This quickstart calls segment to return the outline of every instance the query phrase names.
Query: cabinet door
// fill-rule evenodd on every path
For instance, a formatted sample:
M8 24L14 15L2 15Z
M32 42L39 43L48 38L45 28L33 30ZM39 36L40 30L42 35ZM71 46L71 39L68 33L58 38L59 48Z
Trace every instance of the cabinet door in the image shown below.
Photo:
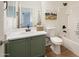
M37 37L32 37L31 42L31 56L33 57L45 55L44 54L45 49L44 51L45 48L45 36L35 36Z
M25 39L18 39L16 40L10 40L8 44L7 45L7 52L8 56L13 57L24 57L25 55L26 50L25 52L26 48L25 50Z
M31 49L30 45L30 41L31 39L30 38L26 38L25 43L25 55L26 57L30 57L30 47Z

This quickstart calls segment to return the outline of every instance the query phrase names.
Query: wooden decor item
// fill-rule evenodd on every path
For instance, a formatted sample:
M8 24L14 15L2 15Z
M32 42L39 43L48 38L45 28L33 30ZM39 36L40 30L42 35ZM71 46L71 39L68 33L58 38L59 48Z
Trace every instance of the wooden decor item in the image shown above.
M43 26L39 25L37 25L37 31L43 31L44 30Z
M56 20L57 18L57 14L53 13L45 13L45 19L48 20Z

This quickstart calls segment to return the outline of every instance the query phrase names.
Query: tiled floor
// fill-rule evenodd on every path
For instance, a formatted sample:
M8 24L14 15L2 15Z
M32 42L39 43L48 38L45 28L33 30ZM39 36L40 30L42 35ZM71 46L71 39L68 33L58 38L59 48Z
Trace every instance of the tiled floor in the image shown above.
M50 46L47 46L46 49L46 56L49 57L78 57L76 55L69 50L62 46L61 47L61 54L60 55L56 55L50 48Z

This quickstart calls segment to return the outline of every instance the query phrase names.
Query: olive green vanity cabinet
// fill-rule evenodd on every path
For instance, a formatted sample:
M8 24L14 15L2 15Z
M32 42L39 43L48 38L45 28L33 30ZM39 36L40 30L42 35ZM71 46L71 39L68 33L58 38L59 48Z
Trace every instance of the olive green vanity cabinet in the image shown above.
M44 55L44 50L45 52L44 48L45 50L45 36L43 35L39 36L37 36L26 38L19 39L9 40L9 41L5 46L5 54L9 57L36 57Z
M30 46L28 45L30 45L30 41L28 37L27 39L21 39L9 40L9 42L4 46L6 46L5 51L7 55L7 56L16 57L20 56L23 57L31 55L29 53ZM27 52L27 53L26 54L26 52Z
M31 54L32 58L34 56L43 56L44 54L45 49L44 51L45 44L45 42L44 38L45 40L44 36L39 36L35 37L32 37L31 42Z
M16 56L25 56L25 43L24 39L22 40L20 39L18 40L14 41L16 40L9 41L8 46L8 51L9 53L8 52L9 56L13 56L11 57Z

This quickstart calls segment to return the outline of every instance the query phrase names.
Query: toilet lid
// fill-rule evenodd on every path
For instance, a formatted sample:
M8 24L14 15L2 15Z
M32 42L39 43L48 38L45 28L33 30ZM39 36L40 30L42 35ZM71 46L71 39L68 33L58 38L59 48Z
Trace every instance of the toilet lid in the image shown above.
M52 43L53 41L56 42L62 42L62 39L58 37L51 37L50 41L51 39Z

